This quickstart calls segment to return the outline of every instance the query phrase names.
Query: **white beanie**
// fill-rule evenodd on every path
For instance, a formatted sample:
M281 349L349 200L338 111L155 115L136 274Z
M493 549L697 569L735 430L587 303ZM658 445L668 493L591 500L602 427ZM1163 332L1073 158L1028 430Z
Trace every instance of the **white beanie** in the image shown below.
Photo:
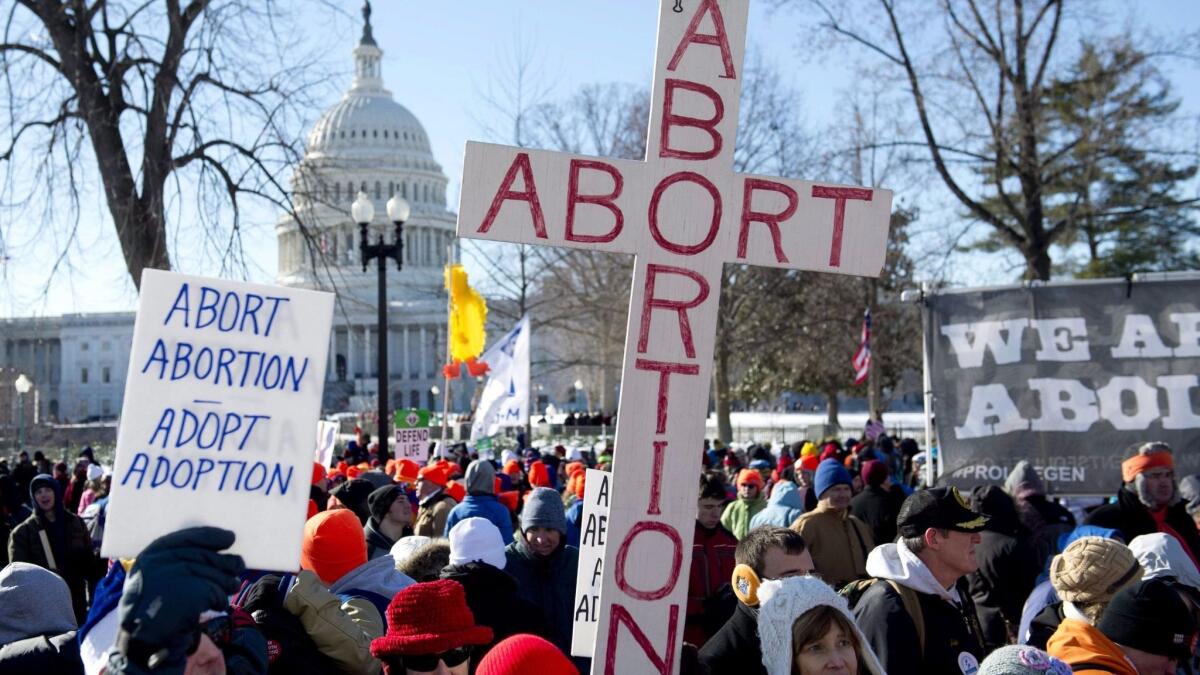
M501 462L502 465L506 464L510 461L520 461L519 455L515 452L511 450L503 450L501 457L502 457Z
M421 535L411 535L397 540L390 549L390 554L394 560L396 565L400 565L406 562L420 548L433 539L429 537Z
M92 463L87 467L87 479L90 481L98 480L104 476L104 470L100 465Z
M502 570L506 565L504 544L499 531L494 524L484 518L472 517L459 521L449 532L450 548L450 565L458 565L478 561Z
M860 673L867 675L884 675L884 671L862 632L856 624L845 599L837 594L831 587L821 580L813 577L791 577L783 579L763 581L758 588L759 609L757 627L763 662L768 675L791 675L793 662L792 628L797 618L820 605L832 606L842 613L856 632L861 648L862 661L858 664Z

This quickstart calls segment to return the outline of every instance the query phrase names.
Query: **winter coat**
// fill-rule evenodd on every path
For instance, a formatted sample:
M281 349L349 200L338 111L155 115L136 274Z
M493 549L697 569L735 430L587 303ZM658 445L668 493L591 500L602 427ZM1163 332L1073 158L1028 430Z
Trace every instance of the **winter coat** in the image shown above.
M432 537L443 537L446 530L446 523L451 512L456 504L455 500L442 490L428 497L420 504L414 529L414 534Z
M1029 629L1029 634L1026 640L1026 644L1045 650L1051 637L1055 634L1065 618L1063 607L1063 601L1059 600L1045 606L1032 620Z
M579 548L582 534L583 499L577 499L568 506L565 511L565 517L567 524L567 544L574 547Z
M44 675L81 675L85 672L76 637L76 630L60 634L29 637L0 646L0 675L27 675L33 673Z
M871 530L864 522L850 514L849 509L839 510L830 509L820 502L815 510L802 515L791 525L791 529L796 531L803 537L812 556L816 570L824 580L835 588L840 588L848 582L866 577L866 563L868 555L875 544Z
M765 499L759 497L752 500L736 499L725 508L720 520L722 525L740 540L750 529L750 521L757 514L766 508L767 504Z
M61 538L55 536L54 527L40 512L32 514L12 531L8 547L10 562L27 562L54 571L65 580L71 591L72 601L77 619L81 621L87 616L87 589L89 582L95 580L97 569L91 540L82 518L58 508L56 516L61 527ZM55 561L55 565L51 566L45 552L40 535L45 530Z
M517 583L513 576L502 570L482 562L471 562L459 565L449 565L442 570L441 578L456 581L464 587L467 603L473 614L476 625L487 626L493 630L493 641L484 647L484 651L505 638L520 633L528 633L550 639L540 608L529 601L517 595Z
M357 567L344 575L329 588L330 592L344 600L355 598L365 599L373 604L379 612L381 617L386 617L387 606L396 593L413 584L414 580L396 569L394 559L389 555L385 558L377 558Z
M1153 515L1140 501L1134 491L1124 486L1118 490L1116 503L1105 505L1092 512L1086 520L1087 524L1118 529L1122 533L1124 541L1129 542L1138 536L1160 531ZM1186 551L1195 560L1200 560L1200 535L1193 520L1186 510L1186 503L1179 501L1167 507L1165 522L1178 536Z
M877 544L894 542L897 534L896 521L900 508L905 498L904 492L897 487L889 489L879 486L868 486L851 500L850 513L870 527L874 540Z
M1028 545L1040 567L1048 564L1048 560L1057 552L1062 551L1057 546L1058 540L1076 528L1076 521L1074 515L1062 505L1050 500L1042 495L1032 495L1022 499L1014 500L1021 522L1028 532Z
M773 525L779 527L787 527L799 517L804 512L802 496L797 486L789 480L775 484L768 502L768 506L751 517L749 531L764 525Z
M448 537L450 531L457 522L472 517L481 517L494 524L499 531L503 542L507 545L513 542L513 525L509 510L492 494L468 494L463 502L453 507L446 520L442 535Z
M728 673L739 675L768 675L763 663L761 648L757 632L757 610L739 602L733 614L716 634L711 637L699 651L698 658L701 665L712 675Z
M320 675L339 672L339 667L321 649L310 635L306 626L298 617L283 607L289 587L295 579L294 575L265 574L252 582L247 582L239 593L234 603L236 607L251 614L258 630L267 643L268 671L272 675ZM99 649L90 645L90 634L84 645L85 652L95 652Z
M738 541L731 533L719 524L711 530L703 527L697 521L694 534L684 636L685 642L701 646L717 631L728 617L728 609L717 608L723 595L718 592L731 583L733 570L736 566L735 552Z
M1046 651L1051 655L1073 667L1075 675L1099 675L1103 673L1116 673L1120 675L1137 675L1138 671L1126 657L1120 647L1103 635L1098 629L1083 621L1069 618L1064 620L1059 628L1050 639ZM1080 667L1085 664L1096 667Z
M923 652L913 617L906 609L901 596L890 583L875 583L864 592L854 608L856 621L889 675L959 675L959 654L966 652L981 662L985 655L981 632L966 581L961 578L953 589L943 589L919 558L901 544L883 544L872 551L866 567L872 577L893 581L914 591L920 604L925 636Z
M549 631L548 639L569 655L573 630L573 607L578 565L578 549L563 543L554 553L545 557L539 556L528 548L524 539L516 539L505 548L507 563L505 569L517 582L516 595L538 607Z
M1020 622L1023 603L1034 587L1040 567L1027 543L1027 533L1020 523L1013 499L998 486L981 486L974 491L971 497L973 509L986 515L989 519L976 550L978 568L967 577L988 651L1009 644L1009 634L1016 635Z
M305 569L298 574L295 584L288 590L283 604L284 608L299 619L305 630L322 654L335 663L339 672L349 675L373 675L380 672L381 664L371 655L369 647L372 640L382 636L385 631L384 618L369 600L355 597L343 600L324 586L314 573Z

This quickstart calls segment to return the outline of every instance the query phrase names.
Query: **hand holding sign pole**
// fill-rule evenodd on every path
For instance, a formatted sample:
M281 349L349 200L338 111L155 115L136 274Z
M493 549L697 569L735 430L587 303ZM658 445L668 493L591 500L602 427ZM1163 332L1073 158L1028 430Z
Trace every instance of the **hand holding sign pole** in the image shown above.
M459 236L636 254L618 416L611 513L593 671L607 673L677 672L686 588L685 556L690 550L713 349L722 264L737 263L875 276L883 267L891 200L890 191L739 174L731 172L748 4L747 0L687 0L677 14L672 0L660 2L658 41L646 162L612 160L473 143L467 145L458 229Z

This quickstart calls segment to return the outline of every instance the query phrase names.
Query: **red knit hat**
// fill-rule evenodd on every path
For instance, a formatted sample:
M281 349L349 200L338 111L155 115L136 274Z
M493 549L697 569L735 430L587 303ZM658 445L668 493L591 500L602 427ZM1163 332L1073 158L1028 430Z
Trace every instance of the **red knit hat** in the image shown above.
M419 475L420 468L417 463L410 459L405 458L395 462L393 469L393 475L395 479L400 482L407 482L412 483L416 481Z
M529 469L529 474L528 479L531 486L536 487L551 487L551 484L547 467L540 459L530 464Z
M554 645L543 638L528 634L518 634L505 639L495 645L480 662L476 671L477 675L524 675L530 673L541 675L580 675L578 671L567 657Z
M815 472L819 466L820 458L816 455L808 455L801 458L801 469Z
M441 465L433 464L420 469L418 473L418 477L429 481L444 488L447 486L449 478L445 469Z
M324 583L331 585L355 568L367 562L367 548L362 526L354 512L348 509L335 509L316 514L306 522L301 553L300 568L313 571Z
M449 579L413 584L398 592L392 599L386 611L387 631L385 635L372 641L370 647L371 654L376 658L439 653L467 645L484 645L492 641L493 635L492 628L476 625L474 617L466 601L465 591L460 583Z
M738 475L735 484L740 487L743 484L750 484L755 485L761 489L764 484L761 474L757 471L752 469L742 469Z
M516 513L519 503L520 493L515 490L510 491L498 492L497 497L498 501L502 504L512 513Z
M575 461L567 464L565 471L567 475L572 477L578 474L586 471L586 466L583 462Z
M446 493L456 501L460 503L463 502L467 494L466 488L462 484L457 481L449 481L446 487Z
M327 472L325 467L319 463L314 462L312 475L311 484L315 485L325 478L326 478Z
M502 472L512 477L515 480L521 476L521 470L519 462L515 460L510 460L504 464Z

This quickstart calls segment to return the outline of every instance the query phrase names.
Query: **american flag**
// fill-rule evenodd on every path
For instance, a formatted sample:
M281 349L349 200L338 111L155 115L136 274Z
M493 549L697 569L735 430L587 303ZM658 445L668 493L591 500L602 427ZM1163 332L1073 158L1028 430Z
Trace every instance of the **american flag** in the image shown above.
M871 320L871 314L868 307L864 314L861 339L860 344L852 359L852 364L855 374L854 385L861 384L867 380L870 368L871 360L870 342Z

